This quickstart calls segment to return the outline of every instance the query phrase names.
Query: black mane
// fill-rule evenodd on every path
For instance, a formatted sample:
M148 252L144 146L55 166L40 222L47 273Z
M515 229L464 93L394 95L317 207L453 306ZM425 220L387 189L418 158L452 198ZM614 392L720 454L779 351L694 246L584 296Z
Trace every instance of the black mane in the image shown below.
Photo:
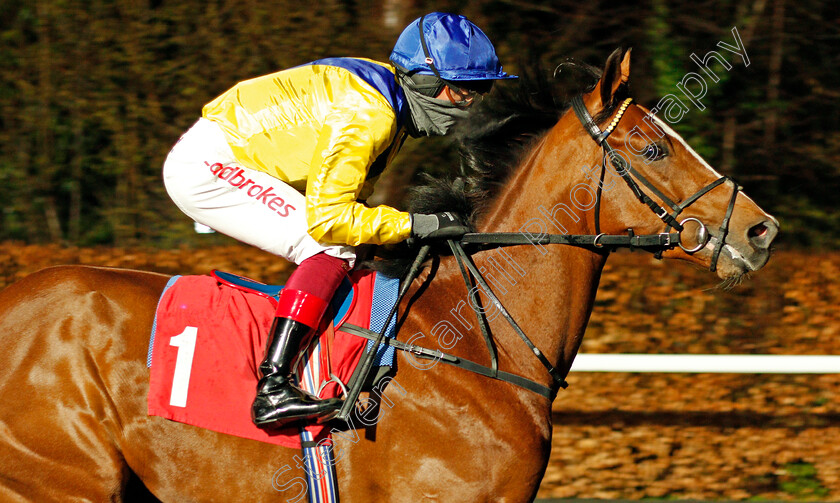
M559 119L569 107L572 96L592 90L600 77L600 70L585 64L568 60L557 68L552 79L535 64L525 66L534 69L525 71L517 83L511 86L499 86L490 99L484 102L456 129L455 136L461 160L461 177L440 180L427 176L424 185L409 190L408 208L410 212L432 213L444 211L455 211L470 218L473 224L486 208L528 151ZM595 123L600 123L607 119L628 94L626 86L622 84L609 106L593 114Z
M535 71L524 74L514 85L498 86L490 98L481 103L467 120L458 125L454 135L461 160L461 177L438 179L427 176L425 184L409 190L408 208L410 212L433 213L443 211L455 211L469 218L474 223L518 165L524 154L557 122L568 106L565 100L559 99L557 91L550 84L544 72Z
M450 178L436 178L426 175L424 184L409 190L408 210L413 213L430 213L453 211L467 217L473 225L490 204L499 190L519 165L522 158L531 148L559 119L569 107L571 98L578 94L592 90L600 76L600 71L590 66L568 60L556 70L552 79L536 65L527 65L531 70L523 72L518 82L512 85L497 86L489 98L480 104L467 120L457 126L455 134L461 160L461 176ZM400 276L414 254L407 246L398 246L388 250L379 250L385 261L365 262L365 266L373 268L392 276ZM627 92L622 88L610 106L595 115L596 123L606 119Z

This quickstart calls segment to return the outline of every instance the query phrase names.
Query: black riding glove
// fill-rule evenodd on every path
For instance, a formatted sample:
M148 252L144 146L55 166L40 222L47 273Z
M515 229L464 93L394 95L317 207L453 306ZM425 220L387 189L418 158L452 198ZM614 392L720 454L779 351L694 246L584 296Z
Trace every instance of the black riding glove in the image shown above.
M444 213L427 214L411 213L411 220L412 226L411 237L420 240L453 239L457 239L461 237L465 234L472 231L468 224L457 214L450 212L442 212Z

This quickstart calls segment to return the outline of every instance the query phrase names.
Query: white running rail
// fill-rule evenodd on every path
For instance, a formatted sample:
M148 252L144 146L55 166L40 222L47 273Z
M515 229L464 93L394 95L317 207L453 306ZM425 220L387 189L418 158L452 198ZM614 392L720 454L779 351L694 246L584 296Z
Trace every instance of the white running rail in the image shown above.
M577 355L571 368L571 372L627 372L650 373L731 373L804 374L823 374L840 373L840 356L826 355L723 355L701 354L696 355L682 354L599 354L583 353Z

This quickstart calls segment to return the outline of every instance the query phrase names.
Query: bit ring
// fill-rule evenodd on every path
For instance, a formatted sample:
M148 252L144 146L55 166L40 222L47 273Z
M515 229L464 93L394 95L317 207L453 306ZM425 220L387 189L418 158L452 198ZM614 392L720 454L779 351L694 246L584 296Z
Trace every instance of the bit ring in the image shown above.
M700 226L700 232L699 234L700 240L699 244L695 247L690 249L685 247L682 243L682 238L680 241L679 245L682 250L689 254L695 253L705 247L708 243L711 238L711 236L705 224L698 219L693 217L684 219L680 222L680 226L684 226L685 222L693 221L697 222Z

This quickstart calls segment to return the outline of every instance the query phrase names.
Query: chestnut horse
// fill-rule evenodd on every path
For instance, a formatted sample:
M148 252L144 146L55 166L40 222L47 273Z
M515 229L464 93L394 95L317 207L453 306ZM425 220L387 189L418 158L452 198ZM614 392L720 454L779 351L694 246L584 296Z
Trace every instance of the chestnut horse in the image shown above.
M125 485L135 475L161 501L301 501L305 475L294 450L217 433L147 415L148 370L145 363L154 309L168 277L151 273L103 268L62 266L35 273L0 292L0 501L122 501L138 488ZM549 458L552 424L551 399L512 384L400 353L398 371L383 395L376 420L335 435L334 454L341 499L345 502L525 502L534 499ZM519 232L532 237L540 231L587 235L602 234L659 234L666 227L602 161L604 152L567 103L554 111L554 117L521 151L502 184L486 184L477 226L481 232ZM486 270L506 307L561 375L567 374L580 345L607 256L606 248L526 244L474 254L475 265ZM607 143L632 162L632 167L672 201L683 202L721 177L670 128L638 104L623 104L630 73L630 52L615 51L607 61L599 81L582 95L585 107L602 125L623 112ZM775 220L729 182L710 189L685 209L680 218L695 218L681 229L681 242L695 253L665 245L663 256L709 267L716 247L721 249L715 272L723 280L734 280L765 265L778 226ZM445 256L431 281L421 274L412 288L425 287L403 321L400 337L428 347L444 346L450 353L488 364L489 358L478 324L466 306L467 294L456 262ZM486 313L499 356L499 368L558 391L558 385L504 319ZM526 133L507 130L517 119L485 126L488 145L520 141ZM713 238L707 243L697 222L707 223ZM728 226L720 225L730 209ZM598 192L597 209L590 197Z

